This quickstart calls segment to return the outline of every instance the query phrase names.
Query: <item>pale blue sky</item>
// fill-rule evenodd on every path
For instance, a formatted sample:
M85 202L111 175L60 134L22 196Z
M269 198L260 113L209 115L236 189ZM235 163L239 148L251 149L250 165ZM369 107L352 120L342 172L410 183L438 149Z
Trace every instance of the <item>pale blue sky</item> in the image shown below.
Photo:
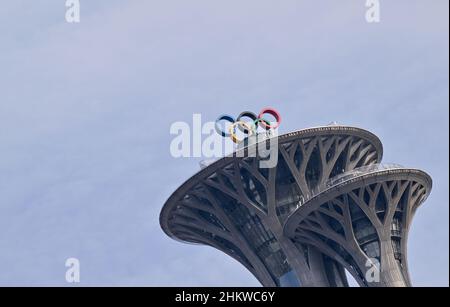
M8 0L0 6L0 285L65 285L65 259L76 256L81 262L81 285L257 286L257 280L235 261L212 248L186 245L171 240L161 232L158 222L159 210L172 191L200 168L196 159L173 159L169 151L171 122L190 121L193 113L202 113L204 120L212 120L222 113L236 114L247 109L257 111L268 104L278 108L283 116L282 132L337 122L367 129L378 135L384 144L384 162L393 162L427 171L435 180L432 194L415 217L409 239L409 264L414 285L448 285L449 231L449 124L448 57L449 51L448 0L381 0L381 24L365 23L365 0L201 1L142 1L81 0L81 24L65 23L65 0L18 1Z

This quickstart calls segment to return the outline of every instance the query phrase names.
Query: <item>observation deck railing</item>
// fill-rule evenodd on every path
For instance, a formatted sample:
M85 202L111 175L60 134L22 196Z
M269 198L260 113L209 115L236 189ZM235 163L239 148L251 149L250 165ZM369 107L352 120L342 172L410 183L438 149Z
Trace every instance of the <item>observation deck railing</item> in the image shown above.
M381 171L386 170L398 169L405 168L401 165L392 163L386 164L376 164L360 167L347 172L345 172L327 180L324 184L319 185L311 190L305 195L301 196L297 206L297 208L301 206L308 201L326 190L330 188L346 181L369 173Z

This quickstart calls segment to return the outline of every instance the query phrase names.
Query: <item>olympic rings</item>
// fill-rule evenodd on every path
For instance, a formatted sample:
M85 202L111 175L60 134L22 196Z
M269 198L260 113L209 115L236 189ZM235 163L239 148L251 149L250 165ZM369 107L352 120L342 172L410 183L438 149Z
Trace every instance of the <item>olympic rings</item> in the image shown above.
M228 115L222 115L218 117L215 123L215 129L217 133L223 137L231 137L233 142L238 143L243 141L237 137L236 132L236 128L248 136L250 136L257 133L258 126L266 130L274 129L278 128L281 122L281 117L278 111L272 108L265 108L261 110L258 116L252 112L246 111L240 113L236 120L232 116ZM220 124L222 121L232 123L227 132L223 130ZM276 122L277 123L273 124L268 120L262 117L266 114L270 115L275 118ZM243 121L242 118L249 118L251 121Z

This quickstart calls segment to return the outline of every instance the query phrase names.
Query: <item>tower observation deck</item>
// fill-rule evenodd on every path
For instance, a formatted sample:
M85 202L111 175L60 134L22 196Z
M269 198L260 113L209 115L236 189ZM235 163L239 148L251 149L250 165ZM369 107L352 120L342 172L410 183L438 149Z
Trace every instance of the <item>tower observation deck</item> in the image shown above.
M278 161L273 168L259 168L259 157L237 156L231 155L206 166L177 189L166 202L160 214L160 225L167 235L182 242L207 245L220 250L240 262L265 286L348 286L345 269L351 274L360 286L411 286L407 262L407 239L412 219L417 209L430 193L433 181L425 172L392 164L381 164L383 151L381 142L375 135L365 130L353 127L334 125L301 130L278 136Z

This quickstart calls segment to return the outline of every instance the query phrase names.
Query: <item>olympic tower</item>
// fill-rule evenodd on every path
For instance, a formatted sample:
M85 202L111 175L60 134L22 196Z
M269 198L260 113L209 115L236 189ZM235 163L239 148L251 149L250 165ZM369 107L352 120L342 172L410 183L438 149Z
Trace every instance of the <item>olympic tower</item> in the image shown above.
M411 286L407 262L407 239L412 219L417 209L430 193L432 181L429 175L418 169L406 168L396 164L381 164L383 151L381 142L375 135L365 130L353 127L332 125L306 129L277 136L276 149L279 158L273 167L260 168L261 157L234 153L205 167L177 189L166 202L160 214L160 225L168 236L187 243L202 244L217 248L240 262L265 286L348 286L345 269L353 276L360 286ZM261 116L249 116L250 112L244 112L257 125L264 121L266 129L272 127ZM236 151L250 150L258 144L251 144ZM251 126L241 124L240 127L249 130ZM230 117L224 119L234 122ZM278 115L272 111L267 113Z

